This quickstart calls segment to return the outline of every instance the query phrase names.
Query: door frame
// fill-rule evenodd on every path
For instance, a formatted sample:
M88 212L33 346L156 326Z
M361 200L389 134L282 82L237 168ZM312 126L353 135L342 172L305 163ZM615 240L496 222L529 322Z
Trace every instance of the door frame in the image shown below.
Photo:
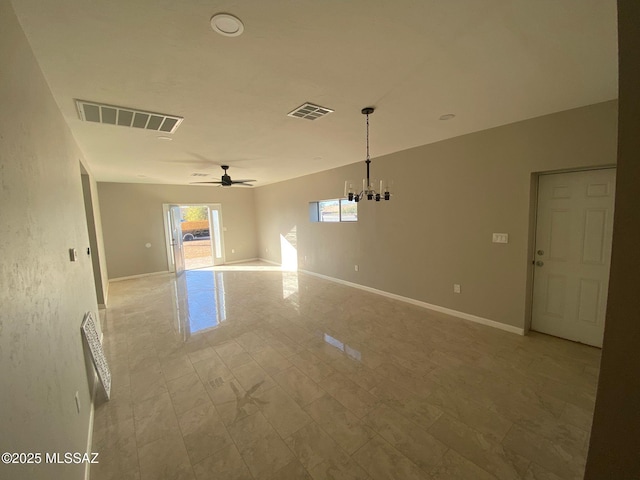
M171 227L169 219L170 207L173 204L163 203L163 221L166 253L167 259L168 270L171 274L175 272L175 264L173 259L172 252Z
M202 205L209 207L209 220L210 232L212 232L214 228L213 215L213 209L217 210L219 213L218 219L219 223L219 228L220 252L221 254L219 263L216 263L215 247L213 237L210 233L211 242L212 256L214 262L214 266L223 265L226 263L224 235L225 230L223 222L222 204L216 203L209 203L207 204L197 204L195 206Z
M100 250L98 247L98 229L96 224L95 211L93 199L93 191L91 187L91 178L81 161L79 162L85 217L89 242L87 253L90 257L98 307L100 310L107 308L108 281L106 290L102 274Z
M168 270L171 273L175 273L175 262L173 252L172 238L171 227L171 222L169 217L171 213L171 207L180 206L179 204L173 203L163 203L163 220L165 240L165 245L167 258Z
M189 202L185 203L176 202L174 203L163 203L163 218L165 242L168 270L171 274L175 272L175 266L172 253L171 228L168 215L171 206L205 206L209 208L209 223L210 231L213 227L211 211L213 208L217 209L220 213L219 217L220 229L221 261L219 265L225 264L226 259L225 255L224 238L224 233L225 229L223 223L222 204L218 203L195 203ZM215 264L215 247L212 239L211 245L212 255Z
M566 173L574 173L597 170L601 170L616 169L616 163L597 166L582 167L567 169L550 170L530 173L530 197L529 220L529 231L527 249L527 275L525 305L525 316L524 335L528 334L531 330L533 314L533 303L535 251L537 227L537 213L539 180L541 176Z

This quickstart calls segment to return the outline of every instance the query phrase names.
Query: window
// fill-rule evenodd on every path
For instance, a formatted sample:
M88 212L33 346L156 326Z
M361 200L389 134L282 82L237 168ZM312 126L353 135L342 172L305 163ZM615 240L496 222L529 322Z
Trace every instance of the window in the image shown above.
M339 200L327 200L318 202L319 220L321 222L340 222L340 209Z
M353 222L357 221L357 206L358 204L354 201L350 201L346 199L342 199L340 202L340 221L345 222Z
M357 222L357 203L346 199L331 199L309 203L310 220L313 222Z

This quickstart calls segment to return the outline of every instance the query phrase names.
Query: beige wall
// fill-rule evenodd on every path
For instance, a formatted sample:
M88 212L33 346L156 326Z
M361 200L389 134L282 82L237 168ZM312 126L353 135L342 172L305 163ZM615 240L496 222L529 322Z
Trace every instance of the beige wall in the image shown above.
M85 311L97 312L91 260L84 252L89 244L83 201L79 162L82 156L56 105L8 0L0 0L0 222L0 306L0 452L82 452L86 450L90 415L90 392L80 328ZM0 478L17 480L84 479L84 465L44 465L0 465ZM80 257L74 264L69 261L68 248L77 248ZM77 413L74 396L79 391L81 411Z
M616 160L616 102L607 102L479 132L377 158L372 161L372 177L394 179L394 196L390 202L359 204L359 222L351 224L309 223L308 202L342 196L345 179L361 180L365 172L364 162L256 189L256 209L261 257L280 263L280 236L295 232L300 268L522 328L525 324L528 269L528 253L532 172L614 164ZM509 233L509 245L492 244L492 232ZM462 284L462 294L453 294L453 283ZM381 107L370 119L373 127L377 115L385 115ZM370 143L375 154L375 134ZM359 272L354 272L354 264L359 264Z
M223 226L226 230L224 234L225 260L230 262L258 257L253 188L220 188L209 186L192 186L137 184L98 183L98 192L99 196L108 273L110 279L168 270L163 217L163 203L185 204L196 203L218 203L222 205ZM146 248L145 243L151 243L151 248Z
M614 479L619 480L634 480L640 478L640 348L640 205L638 194L640 182L640 87L640 4L635 0L618 0L620 66L619 77L620 101L617 186L609 296L601 366L591 440L585 475L586 480Z

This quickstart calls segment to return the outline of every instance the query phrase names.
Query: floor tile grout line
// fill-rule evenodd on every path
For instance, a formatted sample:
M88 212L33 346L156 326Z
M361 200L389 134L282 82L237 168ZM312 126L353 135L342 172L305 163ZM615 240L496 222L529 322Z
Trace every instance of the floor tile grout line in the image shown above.
M178 426L178 430L180 433L180 438L190 466L194 479L196 478L196 474L193 463L189 454L182 430L182 427L180 426L179 417L175 409L175 405L172 397L167 386L167 393L169 397L174 415ZM185 356L187 360L190 364L193 369L193 363L191 359L187 353ZM164 372L162 372L166 387L167 381L164 376ZM194 368L193 372L197 373ZM183 377L187 375L186 373Z
M492 477L497 479L498 477L481 466L479 465L473 460L466 455L463 454L463 453L447 444L445 444L448 448L448 449L453 451L457 454L464 458L464 459L472 464L477 468L478 468Z
M434 437L461 456L465 458L465 459L484 471L495 477L493 473L489 472L470 458L459 451L454 447L445 442L434 435ZM486 438L486 435L471 426L464 423L465 427ZM488 442L494 446L498 446L504 448L502 441L498 442L494 442L489 439ZM516 425L513 422L506 435L505 433L505 439L509 431ZM463 423L455 418L451 417L451 418L458 423ZM527 459L531 463L533 459L522 457ZM435 423L429 428L431 428L436 424ZM447 413L445 412L443 416ZM521 456L523 455L517 454Z
M225 428L232 442L234 447L238 453L247 471L253 477L254 477L250 470L249 466L246 462L238 445L232 434L229 431L226 425L224 425ZM217 407L216 407L214 403L214 407L218 412Z
M255 479L254 475L251 472L248 465L245 460L237 443L227 427L224 423L223 417L220 413L217 407L207 392L208 395L213 407L220 418L223 427L226 430L227 434L231 440L233 446L236 450L242 461L247 471L251 477ZM208 458L214 455L216 453L212 453L197 463L201 463ZM194 470L194 478L196 478L195 473L195 465L191 465ZM238 381L237 380L234 376L234 380ZM221 449L217 451L221 451Z
M315 419L311 418L312 422L316 424L319 429L335 444L335 448L344 453L346 457L354 461L353 457L356 452L371 440L371 438L367 439L363 444L354 451L354 453L350 454L336 441L331 434L325 430L319 422L315 421ZM375 435L378 433L374 431ZM306 427L301 427L304 428Z

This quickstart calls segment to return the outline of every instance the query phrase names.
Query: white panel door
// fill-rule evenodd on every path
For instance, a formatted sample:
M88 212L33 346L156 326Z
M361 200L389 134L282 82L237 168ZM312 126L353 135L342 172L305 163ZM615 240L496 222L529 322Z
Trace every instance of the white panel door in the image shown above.
M578 172L544 175L539 176L536 234L532 329L544 333L595 346L601 347L603 338L610 263L615 187L615 168Z

